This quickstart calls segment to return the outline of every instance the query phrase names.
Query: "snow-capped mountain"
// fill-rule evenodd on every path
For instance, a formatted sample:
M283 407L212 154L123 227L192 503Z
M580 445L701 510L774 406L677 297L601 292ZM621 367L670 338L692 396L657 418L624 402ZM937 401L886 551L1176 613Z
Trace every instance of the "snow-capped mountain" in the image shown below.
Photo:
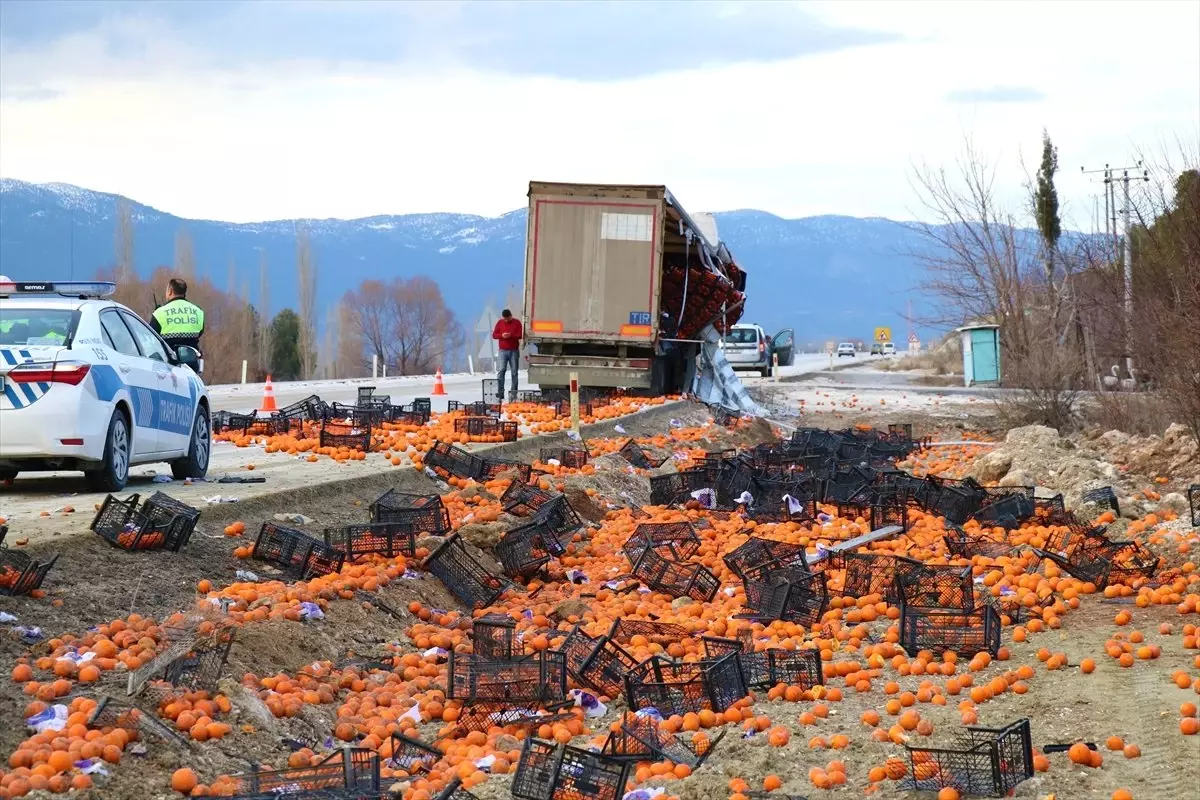
M521 291L527 218L524 208L494 218L452 213L390 215L348 220L281 220L244 224L184 219L130 200L135 224L135 261L141 273L173 261L175 233L184 227L193 241L199 270L226 287L231 264L253 300L257 290L260 257L265 256L270 274L272 312L296 303L295 230L302 221L309 233L319 269L318 298L328 306L364 279L426 274L439 281L450 306L469 330L486 303L503 304L510 288ZM921 238L905 226L885 219L824 216L788 220L755 209L716 213L721 237L749 274L746 320L771 329L795 326L799 340L870 336L872 327L890 324L898 337L908 327L901 317L910 298L918 314L924 305L915 290L922 271L909 254L921 246ZM0 271L14 279L87 278L113 264L116 209L119 197L66 184L36 184L4 178L0 182Z

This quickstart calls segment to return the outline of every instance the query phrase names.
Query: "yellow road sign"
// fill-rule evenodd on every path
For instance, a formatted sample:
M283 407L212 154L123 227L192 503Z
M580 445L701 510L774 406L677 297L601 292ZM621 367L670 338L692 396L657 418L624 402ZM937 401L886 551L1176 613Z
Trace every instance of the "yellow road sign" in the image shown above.
M880 343L884 343L892 341L891 330L889 327L876 327L874 331L874 340Z

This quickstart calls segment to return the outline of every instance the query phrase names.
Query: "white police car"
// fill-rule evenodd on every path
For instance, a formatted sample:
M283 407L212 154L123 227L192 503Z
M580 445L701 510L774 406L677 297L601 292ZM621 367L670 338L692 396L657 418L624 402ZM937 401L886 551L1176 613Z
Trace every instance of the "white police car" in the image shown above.
M195 371L199 353L184 345L173 351L144 321L123 305L110 300L116 285L102 282L16 282L0 277L0 480L11 480L19 471L82 470L93 489L112 492L124 488L131 464L168 461L176 478L205 476L212 447L207 389Z

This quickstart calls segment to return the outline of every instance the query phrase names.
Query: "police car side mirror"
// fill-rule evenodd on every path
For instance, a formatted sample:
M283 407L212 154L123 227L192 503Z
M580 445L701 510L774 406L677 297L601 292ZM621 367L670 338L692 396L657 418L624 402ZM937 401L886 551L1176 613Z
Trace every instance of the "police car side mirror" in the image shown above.
M200 355L196 349L190 346L185 345L181 345L175 348L176 356L176 360L178 364L193 368L194 370L198 368Z

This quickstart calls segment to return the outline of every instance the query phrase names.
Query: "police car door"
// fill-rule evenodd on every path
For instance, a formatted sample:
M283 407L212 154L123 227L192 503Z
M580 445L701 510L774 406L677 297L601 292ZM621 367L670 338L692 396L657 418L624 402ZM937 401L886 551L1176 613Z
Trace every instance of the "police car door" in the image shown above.
M156 430L159 441L159 451L169 454L186 453L194 417L195 399L193 385L190 381L180 378L180 371L170 364L170 356L166 346L147 324L130 312L122 310L122 315L137 340L142 353L149 359L151 373L155 382L151 390L153 409L150 415L150 423Z
M99 317L104 335L105 342L114 354L112 365L120 382L128 392L133 413L132 448L131 454L133 462L144 461L146 455L158 452L162 446L158 431L152 426L149 411L152 407L150 388L156 380L149 362L143 355L133 334L116 308L107 308L100 313Z

